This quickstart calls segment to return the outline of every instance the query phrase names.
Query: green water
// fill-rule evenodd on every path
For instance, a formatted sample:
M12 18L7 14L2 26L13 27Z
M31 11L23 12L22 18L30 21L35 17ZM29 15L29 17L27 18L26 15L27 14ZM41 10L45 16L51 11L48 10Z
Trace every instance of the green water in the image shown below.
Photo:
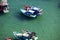
M29 31L33 31L37 33L37 36L40 38L37 40L60 40L60 8L58 6L58 2L59 4L60 0L8 0L9 5L10 9L10 12L9 13L0 15L0 40L4 40L4 38L9 37L15 38L14 37L14 36L12 32L14 31L21 32L22 29L25 29ZM43 9L43 13L42 11L43 15L41 16L36 17L38 18L32 19L30 17L30 19L20 14L20 8L23 8L24 3L25 4L32 6L32 5L35 6L39 7Z

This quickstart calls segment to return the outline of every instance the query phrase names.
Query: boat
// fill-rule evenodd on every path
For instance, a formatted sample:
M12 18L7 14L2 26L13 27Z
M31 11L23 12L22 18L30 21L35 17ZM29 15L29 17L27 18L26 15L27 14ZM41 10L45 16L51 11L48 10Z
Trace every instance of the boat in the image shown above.
M1 0L0 8L0 12L7 13L9 12L9 8L8 5L7 0Z
M41 11L44 9L40 9L39 12L39 13L34 9L38 9L35 7L33 8L28 11L24 9L20 9L20 10L23 14L24 15L28 17L35 18L39 15L42 15Z
M22 13L26 16L34 18L37 16L35 15L33 15L31 14L35 12L30 10L30 12L28 12L24 9L20 9Z
M13 32L13 34L15 37L15 39L19 40L38 40L38 37L35 36L34 39L32 38L27 38L30 36L26 34L29 34L27 33L22 33L24 34L17 32Z

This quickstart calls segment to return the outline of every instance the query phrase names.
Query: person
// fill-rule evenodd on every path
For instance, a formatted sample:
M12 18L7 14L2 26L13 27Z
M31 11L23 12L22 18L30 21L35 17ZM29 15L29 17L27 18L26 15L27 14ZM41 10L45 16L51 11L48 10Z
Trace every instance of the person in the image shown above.
M25 37L25 40L28 39L26 40L30 40L30 34L32 33L25 30L23 30L23 37Z
M25 10L29 11L30 10L30 6L24 5L25 9Z
M5 39L7 40L13 40L9 37L7 38Z

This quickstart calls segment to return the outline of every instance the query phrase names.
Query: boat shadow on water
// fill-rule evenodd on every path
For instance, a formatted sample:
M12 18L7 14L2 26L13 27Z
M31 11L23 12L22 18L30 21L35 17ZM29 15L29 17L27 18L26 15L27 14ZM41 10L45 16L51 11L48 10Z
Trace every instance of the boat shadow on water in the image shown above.
M0 16L4 15L6 13L0 12Z
M58 8L60 8L60 3L58 3Z

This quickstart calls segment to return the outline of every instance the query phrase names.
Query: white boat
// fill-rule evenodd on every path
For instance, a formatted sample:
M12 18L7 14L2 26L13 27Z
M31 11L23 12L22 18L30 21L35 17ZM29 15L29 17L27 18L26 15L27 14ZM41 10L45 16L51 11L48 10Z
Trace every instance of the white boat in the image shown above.
M43 9L40 9L36 7L30 7L32 8L28 11L24 9L20 9L21 12L26 16L34 18L38 16L38 15L42 15L42 13L41 13ZM38 12L37 13L37 11L38 11Z
M25 39L23 40L28 40L28 39L29 38L24 38L25 37L28 35L25 33L21 34L23 33L15 32L13 32L14 35L16 39L21 40L22 40L21 37L22 37ZM38 39L38 37L35 37L34 40L39 40ZM29 40L33 40L32 38L30 39Z
M29 17L31 17L35 18L36 16L37 15L32 15L34 12L35 11L30 10L28 11L32 14L30 15L27 15L30 13L26 13L28 12L24 9L20 9L23 14Z

